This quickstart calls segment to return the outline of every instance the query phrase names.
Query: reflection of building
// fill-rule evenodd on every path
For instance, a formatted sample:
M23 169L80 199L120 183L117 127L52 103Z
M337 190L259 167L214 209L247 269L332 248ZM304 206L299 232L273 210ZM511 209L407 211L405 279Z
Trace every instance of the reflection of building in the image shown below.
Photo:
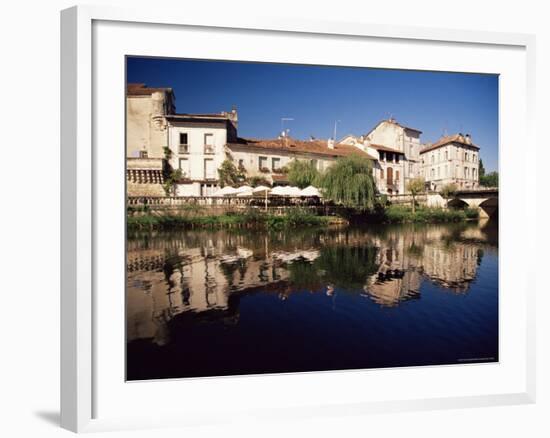
M472 143L470 135L455 134L455 135L443 137L435 143L426 145L421 152L422 164L425 180L429 185L430 189L437 190L447 184L454 183L460 188L477 188L479 184L479 147Z
M460 293L468 291L470 283L476 276L478 264L478 246L474 244L454 242L448 245L444 239L447 228L443 227L433 227L428 231L416 231L412 233L398 233L375 241L379 249L376 261L378 268L377 272L370 277L364 289L372 299L379 304L392 307L402 301L418 297L423 279L427 279L455 293ZM464 233L468 235L468 230Z
M297 290L321 293L335 297L343 288L349 293L365 294L377 304L390 307L420 297L423 281L430 281L443 289L456 293L468 292L471 281L475 278L479 261L480 236L467 227L460 234L460 240L450 234L451 228L444 226L427 227L390 230L381 235L374 232L336 230L324 231L320 236L315 232L286 240L284 235L253 234L233 235L229 232L186 232L168 241L153 239L142 246L136 241L129 240L127 258L127 326L128 340L148 338L160 345L170 342L167 325L175 316L185 313L190 315L211 314L213 318L227 318L232 297L256 291L274 294L283 300ZM475 240L464 240L462 236L476 236ZM236 322L233 316L228 321Z

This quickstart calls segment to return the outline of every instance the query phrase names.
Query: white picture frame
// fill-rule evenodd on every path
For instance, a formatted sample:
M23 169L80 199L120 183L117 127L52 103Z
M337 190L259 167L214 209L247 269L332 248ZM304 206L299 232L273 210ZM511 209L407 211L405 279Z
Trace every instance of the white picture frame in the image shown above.
M95 85L99 79L94 59L98 56L98 38L94 31L94 24L102 22L151 26L153 33L163 26L183 26L203 32L237 29L241 34L260 35L265 31L275 36L335 36L357 40L407 42L413 51L425 43L460 44L467 50L478 46L521 52L526 62L519 67L527 82L521 84L518 97L526 107L521 110L525 117L517 134L525 135L523 151L527 154L537 154L533 135L535 39L532 35L377 25L358 22L346 23L264 17L227 18L213 14L207 16L191 15L186 11L152 9L145 11L105 7L77 6L61 12L61 149L61 426L74 432L155 427L208 423L208 415L186 416L173 412L163 417L160 412L147 418L123 413L119 415L98 415L102 408L98 401L99 374L108 364L98 362L97 350L101 347L96 325L102 317L97 299L97 285L101 283L97 258L98 204L102 202L96 186L99 179L109 178L108 173L98 173L94 142L98 135L94 125L97 119ZM516 308L525 324L518 324L522 339L518 345L526 347L516 353L521 356L521 386L512 391L503 390L485 393L416 398L409 395L397 396L390 399L361 400L340 394L338 403L331 403L330 390L314 404L305 402L299 407L289 407L278 401L274 405L279 413L289 411L295 417L318 415L364 414L371 412L394 412L419 409L432 409L530 403L535 401L535 273L528 270L530 279L521 286L521 301ZM516 213L510 212L501 225L501 230L513 226L513 221L522 218L529 225L521 241L510 242L507 249L526 250L535 246L535 214L527 215L527 209L518 208ZM535 174L518 165L522 181L514 193L504 174L501 197L515 197L531 181L535 187ZM243 405L243 414L219 412L219 419L270 417L269 410L261 406L252 411ZM274 376L239 377L240 384L253 378L257 382L273 380ZM209 385L211 391L216 391L210 378L192 382L198 388ZM526 193L521 202L532 202L536 193ZM302 378L300 374L290 377L293 385L299 385ZM148 386L177 384L173 382L151 382ZM221 386L229 386L233 378L222 379ZM510 250L509 261L514 261Z

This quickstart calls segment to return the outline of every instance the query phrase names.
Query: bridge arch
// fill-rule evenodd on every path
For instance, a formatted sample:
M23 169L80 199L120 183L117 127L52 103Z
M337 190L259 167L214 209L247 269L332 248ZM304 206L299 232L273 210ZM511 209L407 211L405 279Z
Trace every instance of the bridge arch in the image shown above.
M494 218L498 217L498 198L494 197L491 197L478 204L480 211L480 216L483 217Z
M447 204L448 209L449 208L456 209L463 209L470 206L470 204L463 200L455 197L455 198L449 200Z

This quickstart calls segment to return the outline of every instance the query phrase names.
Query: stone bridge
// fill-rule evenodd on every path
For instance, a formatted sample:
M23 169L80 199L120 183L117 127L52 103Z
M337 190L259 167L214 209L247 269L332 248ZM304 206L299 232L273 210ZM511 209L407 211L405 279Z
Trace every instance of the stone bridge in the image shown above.
M447 206L451 208L462 208L467 206L473 208L478 208L480 212L480 217L490 218L491 217L498 217L498 188L480 188L482 189L460 190L455 192L452 198L448 201Z

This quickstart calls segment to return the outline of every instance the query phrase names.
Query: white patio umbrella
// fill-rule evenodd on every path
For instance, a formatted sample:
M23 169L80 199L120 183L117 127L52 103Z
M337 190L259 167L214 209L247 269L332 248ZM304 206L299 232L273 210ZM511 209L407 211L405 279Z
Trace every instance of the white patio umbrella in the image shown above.
M247 184L236 189L237 193L241 193L245 192L252 191L252 187L248 186Z
M286 194L286 190L285 192L286 187L282 186L275 186L271 191L271 195L281 196L285 196Z
M300 192L300 196L309 197L321 197L321 194L318 189L312 186L308 186Z
M267 211L268 203L268 195L271 191L271 188L264 186L261 185L253 189L253 195L256 196L264 196L264 203L266 211Z
M214 196L226 196L233 195L237 193L237 189L234 188L230 186L226 186L214 193Z
M271 192L271 188L268 188L270 187L260 185L260 186L255 187L252 191L254 195L258 195L256 196L267 194Z
M301 190L297 187L292 186L288 186L287 188L286 186L285 194L288 196L294 197L301 196Z
M249 197L253 195L253 192L251 188L250 190L238 192L236 196L239 197Z

